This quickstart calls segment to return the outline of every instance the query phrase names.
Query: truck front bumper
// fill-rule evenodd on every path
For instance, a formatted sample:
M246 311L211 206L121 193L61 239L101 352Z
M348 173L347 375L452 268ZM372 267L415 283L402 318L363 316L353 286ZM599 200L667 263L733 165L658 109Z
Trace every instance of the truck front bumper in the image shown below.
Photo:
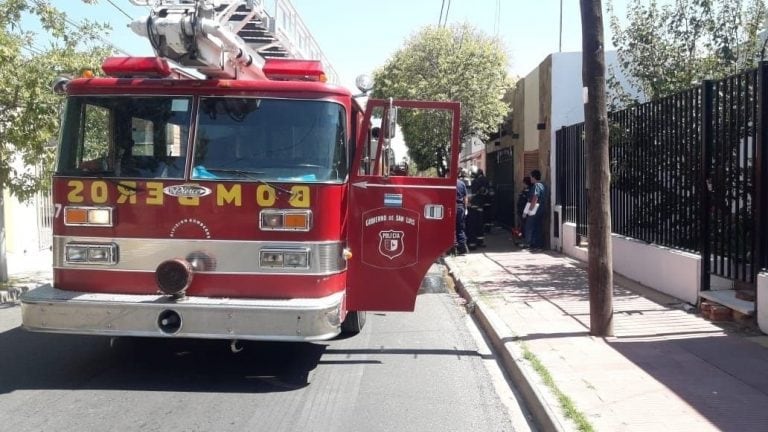
M344 293L340 292L324 297L280 300L235 299L198 297L186 297L177 301L161 295L135 295L90 293L59 290L48 284L24 293L21 298L23 326L27 330L44 332L120 336L165 337L258 340L302 341L326 340L340 334L340 316Z

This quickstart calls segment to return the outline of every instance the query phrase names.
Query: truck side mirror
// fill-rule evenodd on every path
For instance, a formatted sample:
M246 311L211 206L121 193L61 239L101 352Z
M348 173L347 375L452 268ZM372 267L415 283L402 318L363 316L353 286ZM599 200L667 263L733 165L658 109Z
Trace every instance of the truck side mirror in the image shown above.
M396 137L397 121L397 108L390 106L388 112L386 125L383 125L385 132L385 138L390 139Z

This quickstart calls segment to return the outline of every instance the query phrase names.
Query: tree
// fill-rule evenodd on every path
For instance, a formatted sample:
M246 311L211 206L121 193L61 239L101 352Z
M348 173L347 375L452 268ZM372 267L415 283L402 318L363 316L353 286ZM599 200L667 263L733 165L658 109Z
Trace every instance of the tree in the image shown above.
M32 198L34 194L49 187L49 180L54 154L50 144L57 135L62 98L51 91L51 83L58 75L78 75L85 67L96 71L102 59L111 52L109 48L93 43L108 30L107 26L86 21L76 29L70 28L65 14L42 1L30 0L0 0L0 141L0 189L5 189L22 201ZM39 35L21 28L22 16L27 14L37 17L49 41L43 46ZM27 169L18 169L13 163L18 159ZM93 0L84 0L87 4Z
M0 282L7 282L7 268L5 258L4 202L2 194L6 189L21 201L30 200L37 192L49 189L54 153L49 144L55 139L59 125L59 112L62 100L51 91L51 83L57 75L77 75L84 67L96 70L101 61L111 50L92 42L110 29L105 25L85 21L76 29L68 28L69 21L65 14L41 0L0 0ZM38 19L48 41L42 46L36 34L21 28L22 17L28 15ZM85 4L96 0L83 0ZM18 168L20 162L25 168Z
M458 101L462 104L461 133L463 139L473 135L483 138L496 129L510 108L501 99L511 83L507 75L507 57L499 41L486 35L467 24L444 28L426 27L416 34L379 69L374 74L375 89L372 97L420 100ZM440 127L447 119L436 113L400 112L398 119L411 159L419 170L437 169L438 175L444 175L448 138L437 140L424 138L434 137L436 132L446 130Z
M581 0L583 69L582 74L583 83L587 90L588 99L584 107L585 115L585 145L587 150L588 226L588 277L590 297L590 334L597 336L613 336L613 314L612 295L613 285L610 194L609 137L606 98L605 57L604 53L602 7L601 0Z
M614 34L613 42L618 48L619 70L629 77L630 91L623 93L615 80L609 86L621 96L613 105L623 105L637 101L629 95L634 92L652 100L675 94L666 106L682 107L686 105L678 99L684 90L695 89L705 79L719 79L753 67L764 55L764 46L759 36L766 13L764 0L679 0L660 6L657 1L633 1L629 3L625 26L615 15L610 19ZM683 124L698 130L700 120L691 119L681 110L665 110L663 116L653 116L654 109L645 109L641 106L630 106L619 113L619 119L612 126L611 144L614 154L613 187L620 194L633 197L636 203L626 224L632 226L639 239L649 241L661 238L664 230L676 233L675 244L666 245L688 250L701 251L701 234L690 228L699 222L698 210L704 197L698 183L702 174L699 151L700 139L695 135L671 138L668 133ZM732 212L730 201L724 200L713 204L712 208L732 222L722 225L739 231L725 247L729 249L745 242L752 232L751 216L748 205ZM727 193L754 196L753 185L740 179L750 179L746 166L727 169L721 164L723 181L716 185L734 185ZM749 122L733 122L735 136L754 136L754 126ZM738 159L739 146L717 157ZM756 104L745 97L740 104ZM674 147L691 150L674 152ZM702 109L690 107L698 113ZM653 167L651 176L648 167Z
M610 26L613 33L612 41L617 50L619 72L629 78L629 90L625 89L613 78L608 85L617 95L614 105L623 105L637 101L636 95L651 100L684 90L695 85L703 79L718 79L754 66L761 57L761 45L758 35L762 28L766 10L763 0L676 0L672 3L660 6L656 0L629 0L625 26L616 15L609 0Z

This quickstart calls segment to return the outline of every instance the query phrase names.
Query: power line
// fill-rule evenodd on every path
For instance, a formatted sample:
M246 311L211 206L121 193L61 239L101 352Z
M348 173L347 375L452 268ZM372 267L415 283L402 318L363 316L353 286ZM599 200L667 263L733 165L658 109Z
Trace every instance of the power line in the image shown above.
M443 25L444 28L447 25L448 17L451 5L451 0L448 0Z
M43 55L43 52L39 49L31 45L29 46L21 46L21 49L31 52L32 54L39 55Z
M559 26L559 43L558 52L562 52L562 43L563 21L563 2L564 1L560 0L560 5Z
M118 6L111 0L106 0L106 1L130 20L132 21L133 19L134 18Z
M442 2L440 14L440 18L438 23L438 27L440 28L444 28L447 24L448 19L448 15L450 8L451 4L451 0L447 0L446 4L446 0L443 0Z
M119 47L115 45L104 37L100 35L96 34L95 36L103 43L111 47L118 52L127 56L131 56L131 54ZM71 26L80 31L83 27L83 25L74 22L67 17L64 17L65 21Z
M96 38L99 39L103 43L112 48L116 51L122 54L127 56L131 56L131 54L119 47L115 45L111 42L100 35L96 34ZM70 18L66 16L66 12L62 14L66 23L73 27L77 30L81 30L84 25L73 22ZM34 0L38 7L46 7L49 5L42 0Z

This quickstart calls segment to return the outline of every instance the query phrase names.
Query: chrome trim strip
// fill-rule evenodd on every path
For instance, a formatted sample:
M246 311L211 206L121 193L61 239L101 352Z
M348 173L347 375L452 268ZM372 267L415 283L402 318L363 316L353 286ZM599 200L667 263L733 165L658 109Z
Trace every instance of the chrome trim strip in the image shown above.
M197 297L187 297L176 302L162 295L137 295L99 294L58 290L50 285L45 285L22 294L21 298L22 326L27 330L45 332L95 335L260 340L299 341L328 340L340 333L339 321L344 292L339 292L322 298L312 299L308 298L281 300L235 299ZM167 309L179 313L184 325L178 332L171 334L162 332L158 325L158 316Z
M373 188L383 188L416 189L455 189L455 186L441 185L429 185L407 184L384 184L370 183L366 180L365 180L352 183L352 186L361 188L365 189L370 187Z
M224 240L128 238L53 236L53 267L59 269L88 269L154 272L157 266L165 260L177 258L205 261L205 268L195 269L199 273L232 274L282 274L326 276L346 271L346 262L343 258L343 244L339 242L291 242ZM65 250L66 243L108 243L115 243L119 251L119 261L108 269L82 263L66 263ZM278 268L260 267L260 250L265 249L305 249L310 251L310 268Z

